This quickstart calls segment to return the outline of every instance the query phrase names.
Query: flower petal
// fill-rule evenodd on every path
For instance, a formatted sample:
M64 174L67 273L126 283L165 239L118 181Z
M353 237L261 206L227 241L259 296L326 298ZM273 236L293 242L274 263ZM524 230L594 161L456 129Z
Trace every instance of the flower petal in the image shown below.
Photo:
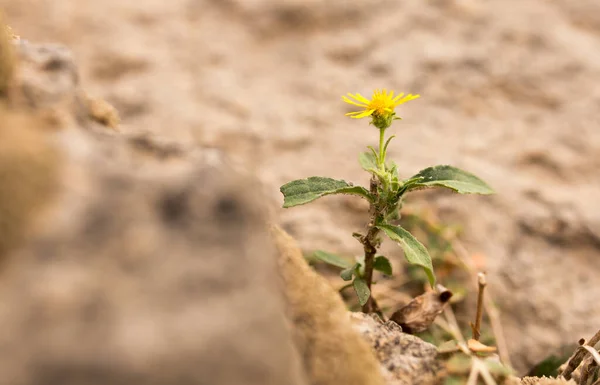
M369 110L367 110L357 115L351 117L356 119L363 118L369 116L371 116L375 110L373 109Z
M342 96L343 101L350 104L357 106L366 108L368 105L363 103L363 104L358 103L352 100L345 96Z
M410 94L399 100L394 103L395 107L396 106L418 98L421 96L419 95L414 95Z
M348 95L349 95L355 99L362 102L366 104L369 104L370 102L370 100L366 98L359 93L357 93L354 95L353 95L349 93Z
M394 97L392 101L395 103L401 99L404 95L404 93L402 93L398 94L395 98Z

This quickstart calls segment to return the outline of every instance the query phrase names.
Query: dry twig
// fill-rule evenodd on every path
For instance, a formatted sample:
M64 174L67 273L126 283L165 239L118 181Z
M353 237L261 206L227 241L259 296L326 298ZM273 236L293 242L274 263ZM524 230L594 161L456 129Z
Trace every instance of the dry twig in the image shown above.
M482 360L475 356L468 347L464 337L461 332L452 308L448 305L444 311L446 318L446 324L447 330L454 338L458 342L458 346L461 351L471 357L472 363L471 371L468 380L467 384L476 384L479 376L481 376L486 384L487 385L497 385L497 384L486 365L484 364ZM442 321L438 324L444 324Z
M481 335L481 325L484 303L483 305L484 295L484 291L487 284L486 279L484 273L478 273L478 297L476 318L475 323L471 324L472 332L472 338L478 342Z
M508 367L512 367L510 356L500 319L497 309L493 304L488 290L488 295L484 299L484 308L488 316L495 339L500 359L503 364ZM469 257L469 253L464 246L459 240L453 240L453 246L457 256L463 265L470 273L474 273L475 269L472 262Z
M600 330L593 336L586 344L584 339L580 340L581 346L576 349L574 353L568 361L565 369L560 375L567 380L571 379L573 371L582 363L583 359L587 356L589 352L586 347L591 347L593 351L593 347L600 341Z
M589 364L592 364L591 357L587 357L589 358L585 359L582 367L581 374L579 381L579 385L585 385L587 384L590 372L589 371Z
M593 348L589 346L583 345L585 346L581 346L590 353L592 358L596 363L598 365L600 365L600 354Z
M579 383L581 385L586 385L588 381L590 375L598 370L598 366L600 365L600 354L593 348L589 346L583 345L581 346L590 353L590 356L585 359L582 365L581 375Z

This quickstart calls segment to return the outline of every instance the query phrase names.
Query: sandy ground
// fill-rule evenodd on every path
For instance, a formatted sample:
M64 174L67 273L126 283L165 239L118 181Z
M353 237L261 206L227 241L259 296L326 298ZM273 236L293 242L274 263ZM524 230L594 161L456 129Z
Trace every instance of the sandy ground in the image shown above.
M502 310L511 352L518 368L524 369L560 345L589 335L600 327L600 307L593 306L600 293L600 202L600 26L600 2L592 0L437 0L408 2L385 0L346 1L342 0L102 0L0 0L11 24L21 37L38 42L59 42L70 46L78 62L86 89L114 104L121 111L124 131L143 130L169 138L223 148L250 167L265 184L270 197L280 203L279 186L290 180L319 174L364 184L368 182L355 157L367 144L376 145L377 132L365 123L343 117L351 108L339 100L347 91L368 94L379 86L423 95L399 110L404 120L392 127L398 137L389 152L406 178L425 166L450 163L478 174L500 192L494 197L461 196L448 193L418 193L409 201L417 205L434 204L444 221L464 224L467 249L487 256L489 277ZM363 227L364 207L353 198L330 197L310 206L277 212L281 223L308 249L322 248L347 253L358 253L361 247L349 235ZM397 250L389 256L402 258Z

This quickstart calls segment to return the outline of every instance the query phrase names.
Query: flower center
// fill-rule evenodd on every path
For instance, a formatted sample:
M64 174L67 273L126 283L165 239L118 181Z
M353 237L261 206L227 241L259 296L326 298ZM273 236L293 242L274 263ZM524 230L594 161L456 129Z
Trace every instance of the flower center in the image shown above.
M374 99L369 103L369 107L367 108L375 110L374 113L380 116L384 115L389 113L385 110L389 108L389 103L382 99Z

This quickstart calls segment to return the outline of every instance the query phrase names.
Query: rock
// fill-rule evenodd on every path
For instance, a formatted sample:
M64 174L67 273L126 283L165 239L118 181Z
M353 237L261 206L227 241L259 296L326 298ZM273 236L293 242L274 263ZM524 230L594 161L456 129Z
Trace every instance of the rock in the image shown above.
M12 31L4 27L3 19L0 12L0 87L0 96L6 95L13 80L16 63L14 49L12 45L13 38Z
M384 384L380 369L376 359L368 344L356 333L348 319L348 314L339 294L332 288L326 280L309 267L294 240L281 229L273 227L272 232L279 254L279 265L285 284L285 291L292 321L294 325L293 331L295 341L311 384L318 385L333 385L337 384L360 385Z
M46 125L41 119L28 115L11 111L0 102L0 261L4 258L5 254L22 243L27 237L29 229L56 193L57 187L59 155L49 139L39 131Z
M307 384L291 333L275 251L265 223L268 210L261 200L257 182L228 163L219 151L161 142L135 134L120 136L94 126L92 119L104 111L89 113L69 51L57 46L35 45L22 40L16 43L19 60L16 89L0 102L0 251L2 266L0 273L0 370L11 383L26 385L47 384L76 385L141 383L148 384ZM63 118L57 122L47 118L50 109ZM59 130L47 129L53 123Z
M105 101L99 98L94 98L88 95L84 95L83 99L88 112L88 117L97 122L103 125L116 130L120 122L119 114L115 108L111 105Z
M240 171L219 152L133 133L120 135L96 128L117 126L113 108L89 97L80 87L78 71L69 49L58 45L39 45L23 40L12 40L19 58L13 90L7 96L0 124L0 255L4 261L0 286L0 345L0 369L5 377L23 385L112 383L183 384L205 382L213 384L247 384L384 385L379 366L367 343L352 329L343 302L337 293L307 265L291 239L277 230L269 234L266 224L269 210L255 179ZM280 256L278 268L273 238Z
M179 156L143 166L126 138L71 130L56 133L62 157L59 195L33 235L25 245L7 254L0 284L0 343L4 348L0 354L0 369L5 377L18 384L119 384L134 383L157 384L305 384L288 325L274 251L265 226L265 211L254 192L254 182L236 172L211 151L189 154L182 150Z
M44 113L48 117L59 125L76 125L83 128L92 129L105 126L116 130L119 123L119 115L111 105L99 98L90 96L81 88L79 72L70 50L64 46L57 44L40 44L32 43L24 39L12 39L18 60L18 68L14 82L16 86L10 96L12 105Z
M427 385L436 384L441 381L440 373L442 372L443 366L441 362L437 360L437 348L417 337L402 332L402 328L392 321L382 322L377 315L367 315L363 313L352 313L351 318L353 326L370 344L376 354L388 385Z

